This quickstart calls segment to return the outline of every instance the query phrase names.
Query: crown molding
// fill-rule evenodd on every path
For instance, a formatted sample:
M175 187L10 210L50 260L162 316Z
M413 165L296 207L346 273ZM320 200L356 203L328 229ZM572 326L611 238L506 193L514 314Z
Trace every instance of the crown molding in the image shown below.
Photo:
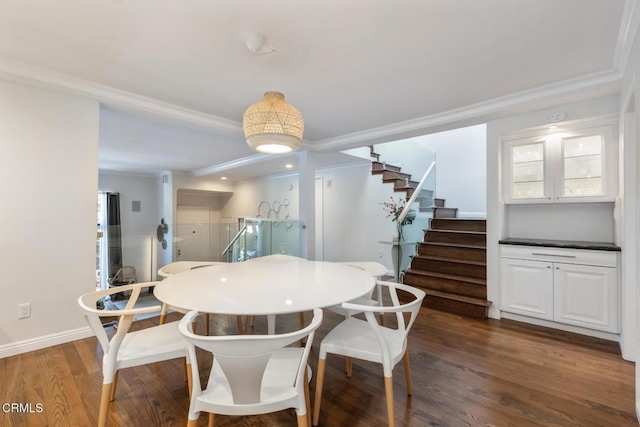
M530 104L557 96L569 95L587 89L592 89L615 83L619 84L623 76L622 71L610 69L606 71L577 77L530 89L513 94L436 114L405 121L323 140L316 141L308 144L309 149L316 151L331 150L342 148L353 148L359 145L365 145L373 140L387 138L397 135L412 133L438 126L456 122L484 117L519 106Z
M194 177L198 177L222 172L239 167L260 163L265 161L273 159L273 155L263 154L258 154L242 158L228 162L208 167L197 169L191 172L190 175ZM287 158L295 154L286 154L284 155L279 155L279 158Z
M97 100L105 105L136 110L167 118L225 131L242 132L242 127L240 123L154 99L129 92L98 84L64 74L20 63L3 60L0 64L0 79L58 91Z

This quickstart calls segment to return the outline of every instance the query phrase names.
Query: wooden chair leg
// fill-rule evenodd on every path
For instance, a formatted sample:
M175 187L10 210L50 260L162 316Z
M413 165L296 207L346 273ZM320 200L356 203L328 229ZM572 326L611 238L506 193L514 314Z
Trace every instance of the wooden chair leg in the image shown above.
M407 389L407 393L408 395L412 395L412 387L410 371L409 356L408 349L406 349L403 358L406 385Z
M317 371L317 376L315 392L315 400L313 410L313 419L312 426L317 426L318 425L320 409L320 405L322 397L323 385L325 370L326 362L326 358L324 359L319 359Z
M188 419L187 427L197 427L198 421L198 419L192 420L193 419Z
M209 326L210 320L210 315L209 313L205 313L205 335L209 336L210 328L210 324Z
M215 414L213 413L209 413L208 420L208 427L214 427L215 419Z
M185 367L187 379L189 398L191 399L192 392L193 376L191 368L191 364L187 362L185 357Z
M98 427L102 427L106 426L107 417L108 413L110 399L113 383L108 384L103 384L99 412Z
M159 320L159 324L161 325L166 323L166 316L167 318L166 314L161 314Z
M116 371L114 375L114 376L110 390L109 401L113 401L115 399L115 395L116 389L119 373L119 371Z
M237 324L238 332L240 335L244 335L244 329L242 321L242 316L238 315L237 318Z
M388 427L395 427L394 405L393 388L393 381L392 377L385 377L385 389L387 409L388 421Z
M350 357L345 357L346 371L346 376L349 378L353 377L352 376L352 371L353 359Z
M297 426L300 427L306 427L308 426L306 413L305 415L298 415L297 418Z

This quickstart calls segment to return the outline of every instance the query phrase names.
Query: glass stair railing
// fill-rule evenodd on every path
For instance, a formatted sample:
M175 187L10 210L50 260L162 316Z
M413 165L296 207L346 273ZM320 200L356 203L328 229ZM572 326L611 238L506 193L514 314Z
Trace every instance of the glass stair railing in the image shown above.
M222 258L228 262L238 262L273 254L283 254L295 256L302 256L302 247L301 238L302 223L297 220L279 220L259 218L245 218L243 226L222 252Z

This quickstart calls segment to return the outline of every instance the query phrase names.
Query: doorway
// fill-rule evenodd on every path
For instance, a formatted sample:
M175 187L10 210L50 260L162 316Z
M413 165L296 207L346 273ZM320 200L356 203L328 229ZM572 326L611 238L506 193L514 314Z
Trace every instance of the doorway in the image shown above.
M210 217L209 206L201 205L179 205L177 208L177 224L176 261L211 261L210 244Z

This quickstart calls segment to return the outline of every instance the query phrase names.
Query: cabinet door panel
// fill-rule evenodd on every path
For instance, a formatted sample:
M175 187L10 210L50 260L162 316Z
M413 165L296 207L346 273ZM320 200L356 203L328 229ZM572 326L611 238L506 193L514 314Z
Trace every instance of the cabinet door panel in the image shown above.
M555 200L563 202L578 201L599 201L610 200L615 192L613 185L615 171L611 165L615 151L612 126L601 126L566 133L559 139L561 156L559 181L556 183Z
M554 314L554 321L611 332L617 332L617 290L616 269L612 268L579 265L555 264L554 271L554 291L555 295Z
M503 258L501 264L501 310L548 320L553 320L553 276L552 263L546 262Z
M547 175L548 171L545 143L544 139L530 138L526 139L511 141L506 144L507 154L508 159L505 165L505 176L508 184L505 188L505 201L516 203L519 201L524 202L541 201L550 202L550 183Z

